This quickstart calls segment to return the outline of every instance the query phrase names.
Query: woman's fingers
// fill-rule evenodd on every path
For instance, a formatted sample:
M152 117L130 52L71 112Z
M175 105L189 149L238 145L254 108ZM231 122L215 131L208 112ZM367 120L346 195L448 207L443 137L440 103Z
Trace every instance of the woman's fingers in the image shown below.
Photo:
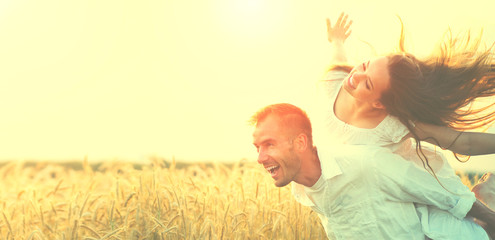
M335 23L335 27L340 26L343 18L344 17L344 13L342 12L337 20L336 25Z
M344 15L344 16L341 22L340 23L339 27L342 28L344 28L346 24L348 17L348 15Z
M348 31L353 22L351 19L345 26L344 29L346 32Z
M349 37L351 33L350 28L353 22L352 20L348 20L348 15L343 12L342 12L333 26L332 25L331 21L328 17L326 20L328 39L331 43L335 40L339 40L344 41Z
M349 31L346 35L345 33L345 39L347 39L350 35L352 31L350 29Z

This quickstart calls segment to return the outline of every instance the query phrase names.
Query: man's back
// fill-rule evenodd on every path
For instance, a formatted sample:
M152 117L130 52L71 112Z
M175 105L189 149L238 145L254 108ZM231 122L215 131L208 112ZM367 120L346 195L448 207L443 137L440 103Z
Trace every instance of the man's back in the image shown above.
M322 176L315 186L308 188L294 183L294 196L304 205L311 206L320 216L330 239L425 239L421 223L415 210L414 203L427 204L451 211L459 218L463 218L474 202L474 196L461 195L456 196L443 189L440 185L429 173L413 164L406 161L385 149L367 146L339 146L337 151L329 152L319 149L318 153L322 168ZM441 179L442 183L457 186L451 190L460 193L465 193L465 189L457 191L458 183L463 184L457 179Z

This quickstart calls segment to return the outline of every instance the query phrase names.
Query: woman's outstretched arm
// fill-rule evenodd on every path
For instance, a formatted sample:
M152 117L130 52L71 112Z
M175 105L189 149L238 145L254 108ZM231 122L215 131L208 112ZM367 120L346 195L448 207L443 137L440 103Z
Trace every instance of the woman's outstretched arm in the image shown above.
M434 144L444 149L447 149L453 152L470 156L488 154L495 154L495 134L478 132L461 132L448 127L432 125L418 122L415 126L416 133L421 140Z
M352 20L348 20L348 15L343 13L342 12L333 27L329 18L326 19L327 27L327 33L328 41L331 43L332 47L331 64L339 64L346 63L347 59L344 47L344 43L351 33L350 27L352 24Z

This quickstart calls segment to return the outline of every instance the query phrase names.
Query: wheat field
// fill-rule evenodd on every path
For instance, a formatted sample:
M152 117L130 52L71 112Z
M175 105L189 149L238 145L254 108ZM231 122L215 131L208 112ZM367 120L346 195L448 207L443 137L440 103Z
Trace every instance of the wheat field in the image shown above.
M162 159L152 159L149 164L144 164L137 167L130 163L110 161L95 167L84 161L77 168L55 163L26 164L18 162L10 162L0 167L0 239L193 239L326 239L325 233L316 214L296 202L290 192L290 187L277 188L273 185L273 181L264 169L252 162L241 162L228 166L221 164L190 164L179 167L173 162L167 162ZM460 175L466 185L471 186L472 180L464 175Z
M1 187L0 202L0 239L256 239L325 239L325 235L317 216L308 208L301 206L292 198L289 187L276 188L266 171L253 163L238 163L228 167L221 164L206 165L202 164L193 164L178 169L175 164L167 164L163 161L155 160L150 164L144 165L138 170L131 163L113 162L105 162L95 170L85 160L79 170L58 164L41 163L30 166L15 162L9 163L0 168Z

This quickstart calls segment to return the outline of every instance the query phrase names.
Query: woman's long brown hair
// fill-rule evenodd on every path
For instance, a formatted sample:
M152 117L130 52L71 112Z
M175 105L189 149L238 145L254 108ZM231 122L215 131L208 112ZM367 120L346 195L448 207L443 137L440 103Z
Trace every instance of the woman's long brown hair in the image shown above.
M458 130L475 129L491 125L495 119L494 102L483 106L475 107L474 101L495 96L495 62L493 56L493 45L485 50L480 50L481 36L472 40L469 33L461 37L452 37L450 30L446 36L446 39L436 52L424 60L419 60L404 50L404 35L402 29L399 47L400 52L388 56L389 60L390 88L382 93L381 102L390 114L397 117L410 131L416 142L416 149L424 164L433 172L424 153L421 149L421 140L415 132L414 122L421 122L441 126L446 126ZM445 148L448 146L439 146Z

